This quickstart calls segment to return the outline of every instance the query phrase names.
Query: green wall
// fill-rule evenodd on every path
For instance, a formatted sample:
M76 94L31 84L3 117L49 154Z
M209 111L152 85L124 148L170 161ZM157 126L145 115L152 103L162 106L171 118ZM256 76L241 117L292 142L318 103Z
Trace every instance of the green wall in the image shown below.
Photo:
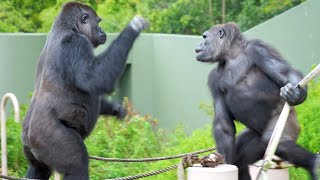
M45 43L46 38L46 34L13 34L10 33L6 34L0 34L0 96L4 95L7 92L11 92L17 95L19 100L23 102L27 102L28 97L28 93L33 90L33 83L36 63L40 53Z
M194 50L195 46L201 42L201 36L194 36L159 34L142 34L135 44L130 54L128 63L124 73L120 80L116 93L118 97L128 96L133 103L138 112L151 115L159 119L160 126L167 128L171 128L180 122L184 123L188 129L194 129L202 126L206 123L212 121L210 117L206 116L198 107L201 102L211 104L212 102L207 85L207 77L209 72L216 65L200 63L195 60L195 54ZM311 65L320 62L320 24L317 18L320 17L320 1L315 0L311 0L272 19L244 33L250 38L260 38L276 47L282 54L292 65L306 74L310 69ZM33 90L33 84L35 65L46 39L46 34L0 34L0 94L2 95L6 92L14 92L22 102L28 103L28 93ZM109 43L115 38L116 34L109 34L108 39ZM101 52L108 44L97 49L97 53Z
M252 38L260 38L270 43L275 47L280 50L282 54L292 65L301 70L306 74L310 69L310 64L316 64L320 63L320 20L319 22L320 14L320 0L310 0L282 14L259 25L253 28L246 32L246 36L247 35Z

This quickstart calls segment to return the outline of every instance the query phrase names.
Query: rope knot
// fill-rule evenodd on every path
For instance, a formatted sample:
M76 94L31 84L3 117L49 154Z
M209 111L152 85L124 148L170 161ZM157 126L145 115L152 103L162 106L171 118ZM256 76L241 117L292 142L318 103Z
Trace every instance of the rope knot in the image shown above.
M202 158L199 158L198 154L190 154L183 157L182 162L183 168L191 167L195 164L200 164L204 167L214 167L220 164L223 164L224 162L223 157L221 154L217 153L214 153L207 156L203 156Z
M221 154L217 153L213 153L208 156L203 156L200 160L200 164L204 167L214 167L220 164L223 164L224 163L223 156Z
M182 163L184 168L190 167L194 166L192 165L195 164L199 163L199 159L198 154L190 154L186 155L184 158L183 156Z

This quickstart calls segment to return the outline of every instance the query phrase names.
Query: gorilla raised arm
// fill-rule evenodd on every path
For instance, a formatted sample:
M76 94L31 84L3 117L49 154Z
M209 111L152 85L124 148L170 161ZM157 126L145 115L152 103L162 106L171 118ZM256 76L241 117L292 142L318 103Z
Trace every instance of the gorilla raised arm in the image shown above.
M203 42L196 49L197 54L196 58L198 61L218 64L216 68L212 70L209 76L208 85L211 91L214 101L214 108L215 112L214 123L214 136L219 153L223 154L227 163L231 163L237 165L239 169L239 180L250 180L250 176L248 170L248 165L257 161L262 158L273 130L283 106L286 100L291 105L296 105L301 103L306 99L307 93L307 88L295 88L295 86L302 78L301 73L291 67L280 55L275 49L259 40L247 40L240 31L238 25L234 23L226 23L228 24L217 25L212 27L203 34ZM296 165L304 168L310 172L314 180L318 179L317 178L316 172L320 165L320 158L297 145L296 142L299 132L299 126L293 106L276 154L280 157ZM235 139L235 129L234 120L239 120L248 128Z
M143 29L145 29L147 25L146 21L140 16L136 16L104 52L97 56L94 56L93 49L106 42L106 35L102 29L98 25L101 20L93 9L86 5L75 2L71 2L65 4L55 21L49 34L44 48L40 56L37 68L34 93L26 116L23 125L23 130L22 137L24 145L24 151L30 163L26 177L37 179L49 179L53 170L63 173L65 180L85 180L89 179L88 170L88 154L83 141L91 132L100 113L122 117L127 113L121 105L103 100L100 95L111 93L114 89L115 83L121 74L125 66L128 54L135 40Z

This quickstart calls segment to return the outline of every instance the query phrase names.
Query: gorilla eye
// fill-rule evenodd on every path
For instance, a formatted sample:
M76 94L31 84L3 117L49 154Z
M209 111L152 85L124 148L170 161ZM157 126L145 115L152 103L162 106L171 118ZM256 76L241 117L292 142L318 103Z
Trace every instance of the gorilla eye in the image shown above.
M224 37L225 36L225 32L222 28L221 30L220 28L219 33L220 38Z
M84 23L85 23L87 18L88 18L88 15L86 14L84 14L81 19L81 22Z

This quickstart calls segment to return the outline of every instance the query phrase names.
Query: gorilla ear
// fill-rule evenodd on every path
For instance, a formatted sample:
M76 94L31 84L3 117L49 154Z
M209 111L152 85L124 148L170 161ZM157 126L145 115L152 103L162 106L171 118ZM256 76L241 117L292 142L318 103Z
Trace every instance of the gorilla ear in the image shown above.
M86 23L87 17L88 19L88 13L87 15L86 13L82 15L81 20L82 23Z
M225 35L225 30L224 29L220 29L219 31L219 35L220 39L224 37Z

